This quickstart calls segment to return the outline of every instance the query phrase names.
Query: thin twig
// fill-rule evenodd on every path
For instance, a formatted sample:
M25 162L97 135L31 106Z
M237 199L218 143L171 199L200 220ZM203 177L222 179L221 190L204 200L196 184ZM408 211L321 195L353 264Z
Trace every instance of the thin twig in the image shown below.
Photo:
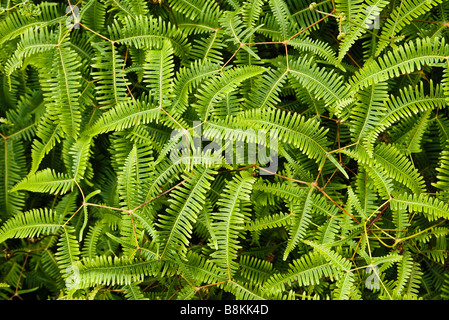
M133 209L131 210L134 211L135 211L148 204L156 200L161 197L170 192L177 187L184 183L187 180L183 180L171 188L167 190L153 198L141 204Z

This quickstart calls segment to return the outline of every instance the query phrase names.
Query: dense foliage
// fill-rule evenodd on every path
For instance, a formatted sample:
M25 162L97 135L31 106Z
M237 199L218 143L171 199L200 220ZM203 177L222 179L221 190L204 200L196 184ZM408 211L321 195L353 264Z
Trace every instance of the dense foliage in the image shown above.
M449 199L449 121L447 107L449 89L449 0L326 0L315 3L302 0L82 0L69 2L0 0L0 138L0 298L45 299L448 299L449 279L447 270ZM240 154L257 139L257 162L250 152ZM210 142L223 140L222 150L203 148Z

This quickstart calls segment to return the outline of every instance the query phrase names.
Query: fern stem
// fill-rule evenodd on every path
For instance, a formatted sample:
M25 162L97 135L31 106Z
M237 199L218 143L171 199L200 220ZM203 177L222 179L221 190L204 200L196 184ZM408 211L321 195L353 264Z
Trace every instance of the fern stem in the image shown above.
M81 205L75 212L61 227L64 228L71 219L85 206L83 205Z
M239 47L233 54L220 69L219 72L222 72L223 70L231 60L232 60L242 47L243 45L241 42Z
M170 192L177 187L184 183L187 180L183 180L177 184L169 189L160 194L153 198L141 204L133 209L131 210L134 211L135 211L148 204L165 195Z
M311 10L307 7L303 9L298 11L291 15L293 17L299 14L310 11ZM321 5L325 4L331 1L332 1L333 7L333 11L335 11L335 7L334 2L333 0L327 0L320 2L316 4L317 7Z
M363 225L364 229L364 236L366 236L366 241L368 249L368 253L371 260L372 259L372 255L370 246L369 242L369 238L366 226L366 220Z
M324 190L328 184L332 179L337 172L338 172L338 168L336 168L333 172L331 176L329 176L331 177L327 179L327 181L323 187Z
M393 42L394 39L388 39L380 36L374 32L368 29L346 17L345 20L354 25L360 28L374 36L378 38L379 39L390 42Z
M13 297L17 297L22 300L23 300L19 295L18 293L21 279L25 268L25 266L28 260L29 254L27 254L25 258L25 260L22 266L18 279L14 294L13 295L10 299L10 301Z
M246 43L244 44L248 46L252 45L256 45L269 44L283 44L286 42L284 41L267 41L265 42L254 42Z
M407 240L415 237L442 224L443 223L447 222L448 221L444 219L435 225L434 225L423 230L412 235L402 238L398 238L393 245L393 247L397 245L400 242L404 242L402 241Z
M316 188L325 196L335 205L339 208L347 215L352 219L358 224L360 224L360 223L353 215L348 212L340 205L327 194L322 188L317 185L316 184Z
M85 25L80 22L79 24L84 28L91 32L107 41L112 42L113 42L112 40L106 37L91 29Z
M288 41L294 38L307 30L320 22L324 20L330 16L332 15L330 14L328 14L312 24L301 30L297 33L290 37L287 41Z
M303 181L288 177L275 173L257 165L256 166L258 169L274 175L282 178L288 180L303 184L310 186L312 184L309 182Z
M129 210L127 209L117 208L104 205L101 205L93 203L85 203L85 205L90 206L100 207L101 208L114 210L119 211L125 212L129 212Z
M375 238L386 247L390 248L394 248L395 246L395 244L391 245L386 244L385 242L381 240L381 238L374 233L372 233Z
M1 11L0 14L0 15L6 12L14 9L18 6L26 4L28 1L29 0L22 2L15 5L10 8L7 8Z
M162 107L162 105L159 106L159 107L169 118L181 128L182 128L183 131L187 131L187 129L186 129L172 116Z

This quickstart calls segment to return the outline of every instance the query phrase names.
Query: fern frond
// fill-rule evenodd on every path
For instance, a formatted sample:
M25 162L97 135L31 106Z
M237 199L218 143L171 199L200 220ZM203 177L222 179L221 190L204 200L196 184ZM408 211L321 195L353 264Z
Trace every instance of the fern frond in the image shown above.
M101 284L108 285L129 285L134 282L140 282L147 275L153 275L156 271L160 269L161 265L160 261L156 260L143 261L131 260L128 257L124 256L120 258L108 256L98 256L93 259L85 259L78 265L79 271L79 287L84 288Z
M215 264L212 263L203 256L192 251L188 251L186 255L186 261L181 261L181 259L177 259L178 262L182 263L184 270L188 269L190 274L194 281L193 283L199 286L204 283L210 284L226 280L226 275L220 272Z
M439 189L446 190L448 189L449 175L449 159L448 155L449 153L446 146L442 151L439 158L438 167L436 168L437 174L437 182L432 183L433 186Z
M390 43L394 44L396 34L407 24L411 23L412 19L416 18L422 15L433 7L441 3L441 0L418 1L416 0L408 0L404 1L401 1L399 5L394 9L390 16L385 22L383 26L382 31L380 35L381 39L378 44L376 50L376 56L378 56L390 42Z
M38 169L41 162L47 153L48 154L56 144L61 141L62 135L62 130L61 125L56 123L50 119L50 117L46 116L39 122L36 134L36 136L40 138L40 140L34 138L33 142L31 154L32 160L31 168L28 174L30 175L35 173Z
M250 284L237 282L235 281L228 281L223 285L223 289L228 292L232 293L235 297L236 299L241 300L265 300L265 299L261 293L259 292L258 288Z
M31 56L35 55L49 51L54 51L57 46L57 36L52 30L45 28L39 29L29 29L25 31L21 37L20 41L17 45L17 47L12 56L5 64L5 74L10 75L16 70L21 68L25 59Z
M91 146L93 142L90 136L81 136L78 140L73 142L65 145L67 151L64 160L66 165L69 169L69 171L74 180L78 181L83 178L87 178L90 176L85 173L90 165L88 161L90 157L91 153Z
M121 200L123 208L131 209L137 206L138 202L136 198L139 192L136 192L136 188L138 188L138 168L135 168L138 166L137 153L137 149L135 144L132 149L126 158L117 180L119 196Z
M96 69L92 73L93 79L97 81L97 85L95 87L97 101L100 103L102 109L109 109L111 105L121 103L129 100L128 93L128 87L130 84L124 71L125 61L120 56L116 47L113 43L106 43L95 44L94 48L101 54L97 54L93 59L92 67Z
M382 177L383 175L392 179L406 186L415 192L420 193L424 188L424 181L422 176L407 157L404 156L397 148L392 145L380 144L374 149L372 159L363 147L358 148L356 153L345 150L344 153L347 154L368 166L372 166L381 170L381 174L375 174L380 178L375 180L386 188L383 190L388 190L389 183Z
M361 91L359 101L355 107L351 111L352 125L350 129L354 138L353 141L366 143L367 138L374 128L380 125L380 120L385 113L386 109L384 105L385 100L388 98L387 83L380 83L375 85L372 85Z
M256 81L256 86L257 90L250 98L247 108L258 109L267 109L270 107L274 106L280 102L279 95L282 87L285 83L287 78L286 75L288 74L284 70L278 69L270 69L269 71Z
M379 16L384 8L389 4L389 1L383 0L367 0L366 5L365 10L359 10L363 7L359 6L357 13L352 13L352 17L350 18L353 23L345 23L346 28L344 29L345 35L343 39L340 43L338 57L338 61L342 61L345 56L349 50L356 42L359 39L366 33L365 27L368 25L374 25L374 19L379 19ZM349 1L344 1L339 5L343 8L339 9L344 13L347 18L345 7Z
M103 234L105 225L101 220L100 222L98 222L94 225L93 226L89 226L89 229L86 236L85 236L81 250L81 255L82 257L91 258L91 259L98 255L97 248L100 236Z
M273 266L270 262L253 257L248 255L244 255L240 260L240 264L242 267L241 273L243 277L254 283L263 284L267 279L273 275L274 271Z
M196 61L201 62L201 66L208 62L216 64L223 64L223 56L221 51L224 47L222 34L219 29L207 38L203 39L199 39L195 41L195 45L189 53L189 59Z
M346 17L347 17L352 20L353 19L357 16L359 15L363 8L362 7L362 1L360 0L336 0L335 3L335 8L339 13L344 12Z
M1 181L0 188L0 198L1 212L7 217L20 213L25 203L25 194L21 192L11 192L15 185L23 179L25 167L24 158L24 147L22 144L16 143L11 139L3 140L3 150L0 154L0 177Z
M306 193L306 189L287 183L283 182L274 183L266 182L268 181L259 180L253 185L253 189L262 191L265 193L269 193L274 195L282 199L287 202L299 203L303 200Z
M76 239L75 233L75 229L69 225L65 225L61 233L60 237L58 241L58 248L56 254L55 254L58 265L61 271L62 275L64 279L71 277L73 272L77 272L75 268L79 260L80 252L79 243Z
M147 14L149 10L146 3L141 0L132 1L120 0L107 0L104 4L111 6L113 11L115 11L117 16L124 19L128 17L132 17L134 18L139 16L143 16Z
M419 193L424 189L424 182L422 177L407 158L401 155L398 150L390 145L379 145L374 151L373 157L375 158L380 167L384 169L387 174L392 178L397 181L404 184L414 191L414 192Z
M213 171L206 169L196 170L191 174L184 176L186 182L171 192L170 205L165 214L158 217L158 226L160 227L159 236L161 243L162 251L161 256L167 255L170 256L174 254L184 256L189 244L189 239L191 235L194 221L195 222L197 217L205 202L205 195L210 187L210 182Z
M410 116L419 112L423 112L437 108L444 108L446 105L446 98L442 90L441 86L437 85L433 88L432 81L429 94L426 94L423 82L417 87L410 86L404 89L401 89L398 95L391 95L385 103L386 110L374 126L371 132L367 136L366 140L368 151L372 148L375 140L382 131L390 127L394 123L402 119Z
M296 247L300 240L304 239L308 227L311 221L311 211L312 207L314 187L310 187L306 193L307 194L304 199L303 198L299 204L292 204L291 208L293 216L291 225L288 228L289 236L286 248L283 255L283 259L286 260L291 251Z
M224 71L221 73L220 77L213 78L205 82L199 87L196 95L198 99L196 103L192 106L196 109L201 120L206 120L212 111L215 103L222 97L222 95L230 92L235 89L238 84L247 79L258 75L264 72L263 68L255 66L249 67L236 67L232 69Z
M332 155L328 153L327 148L329 144L325 135L327 130L321 129L319 123L313 119L305 120L305 118L297 114L287 113L280 109L276 110L262 111L260 108L248 111L240 122L248 124L248 127L255 128L261 128L265 130L276 130L279 139L298 148L302 152L319 163L326 158L332 162L346 177L347 175L343 168L338 163Z
M435 220L439 218L447 218L449 214L449 206L444 202L430 196L424 193L418 195L414 194L409 194L405 193L394 197L391 201L392 208L395 210L399 210L408 208L409 211L415 211L419 212L424 213L427 218L431 221Z
M41 235L48 235L53 233L60 229L61 225L58 220L60 219L54 210L50 210L46 209L33 209L22 214L16 215L5 222L0 230L0 243L12 238L26 238L37 237Z
M206 8L210 8L214 10L218 10L218 6L216 2L209 0L179 0L181 1L173 0L169 0L168 2L171 8L175 11L181 13L184 17L188 18L193 19L203 14Z
M81 115L82 107L78 99L80 91L81 74L79 70L81 63L78 55L70 46L67 39L57 46L52 67L51 77L45 85L45 89L44 98L47 103L48 108L58 116L64 133L76 139L81 131Z
M87 3L88 4L83 5L82 10L82 20L85 25L91 29L97 32L101 32L105 28L106 6L104 2L92 0ZM80 15L81 17L81 12Z
M137 282L126 285L124 288L124 294L127 300L148 300L148 299L144 297L144 295L142 291L138 286L138 282Z
M427 300L449 298L449 278L444 278L448 255L449 179L449 122L447 106L449 99L449 1L437 0L321 0L314 3L304 0L83 0L64 4L53 1L0 0L0 280L0 298L83 300L228 300L232 299L367 300Z
M232 12L228 11L223 14L219 21L224 31L224 34L231 38L227 41L231 41L235 44L241 44L245 43L245 38L252 34L252 30L244 28L241 17L241 10Z
M168 22L164 22L160 16L158 19L147 16L139 16L133 19L125 15L123 27L117 19L111 26L108 26L108 30L111 40L118 44L123 44L133 46L136 48L161 49L165 40L169 40L172 45L175 55L183 57L187 54L190 49L190 47L185 36L178 30Z
M396 281L396 286L393 292L394 295L398 297L402 295L416 295L419 290L419 284L422 273L420 270L419 263L413 260L409 252L406 252L403 256L402 260L398 264L398 278Z
M262 13L262 9L264 2L263 0L250 0L246 2L245 1L242 7L242 18L246 24L247 27L254 27Z
M318 252L329 262L336 268L339 270L342 270L347 272L351 269L350 268L351 265L349 261L343 257L338 253L327 246L320 244L318 244L312 241L306 240L302 240L304 243L312 247Z
M303 52L311 52L328 62L328 63L337 67L343 71L345 71L345 69L340 63L337 59L334 50L325 42L319 40L315 40L308 38L300 39L302 38L293 38L288 41L288 45L290 45L295 48Z
M144 68L144 81L150 85L152 94L156 97L155 102L160 106L164 107L170 99L173 88L173 72L174 68L173 55L173 50L169 41L165 41L160 50L147 50Z
M48 250L45 250L42 254L41 263L42 261L42 267L45 272L51 279L55 281L55 287L59 289L63 289L64 288L64 284L61 273L56 260L55 256L52 251Z
M344 85L344 78L331 70L327 71L314 64L311 59L306 56L295 61L290 60L289 65L289 74L303 86L314 92L316 97L323 99L328 107L335 113L335 103L342 103L342 100L345 100L346 88Z
M333 300L347 300L355 293L353 292L354 288L355 276L353 272L346 272L341 278L337 280L336 284L337 288L334 292Z
M431 110L427 110L420 117L416 118L416 122L410 130L403 129L403 133L399 137L395 138L393 143L398 146L398 149L403 150L405 154L418 153L422 152L422 143L423 137L427 130L430 124L431 120L429 119L431 114Z
M0 22L0 45L3 45L5 42L10 41L29 31L34 28L41 28L61 21L65 21L66 17L61 17L58 5L56 3L46 2L39 3L40 14L36 16L27 15L20 11L13 12L7 16L4 20Z
M393 185L392 180L386 173L367 167L366 170L367 174L372 180L379 193L384 199L388 199L392 193L393 189Z
M14 186L9 192L15 192L21 190L25 190L33 192L47 193L54 194L63 194L68 192L75 187L75 183L74 179L66 174L62 173L55 172L53 169L48 168L36 172L33 174L26 177Z
M292 217L292 213L280 213L269 216L262 217L254 220L248 225L245 228L246 230L251 231L255 231L273 228L289 225L291 224Z
M284 41L287 40L290 34L290 25L291 21L289 21L290 13L288 8L286 4L283 0L269 0L269 5L279 27L281 36L280 41Z
M318 284L322 278L327 277L334 279L338 273L338 270L331 263L327 261L316 252L311 252L311 253L304 255L300 258L292 261L286 273L277 273L272 276L263 284L263 292L273 292L284 291L289 286L295 284L301 287L311 285Z
M329 219L322 225L318 228L318 232L316 236L316 241L321 244L329 244L333 242L341 229L340 225L341 219L337 217L333 216Z
M93 125L85 130L83 134L94 136L111 131L120 131L138 124L145 124L157 120L161 110L159 106L154 106L152 103L144 101L137 101L137 103L133 101L129 101L127 102L119 103L116 107L103 114Z
M376 60L370 60L348 80L351 87L351 92L361 89L373 84L385 81L392 78L418 70L424 65L434 65L446 59L449 55L449 48L444 39L434 38L427 38L421 39L419 38L414 41L410 41L399 47L382 55Z
M237 250L240 248L238 239L241 232L243 231L245 222L245 216L247 213L246 203L249 199L249 195L251 187L255 180L253 177L246 172L242 172L240 176L235 176L233 180L226 186L221 197L218 201L219 207L219 211L212 214L214 219L213 228L217 241L218 249L211 254L213 260L219 267L224 269L230 279L238 268L238 263L235 261L237 257Z

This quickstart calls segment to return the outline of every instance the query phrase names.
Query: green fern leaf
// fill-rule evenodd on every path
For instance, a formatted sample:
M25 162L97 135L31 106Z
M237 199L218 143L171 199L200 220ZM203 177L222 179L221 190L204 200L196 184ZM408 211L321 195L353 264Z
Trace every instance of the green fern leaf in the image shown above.
M389 43L389 41L394 44L396 34L407 24L411 23L412 19L419 17L431 8L441 3L441 0L418 1L410 0L405 1L401 1L398 7L396 7L391 14L391 16L385 22L380 35L381 39L378 44L376 51L376 55L377 57Z
M293 215L292 220L293 220L289 228L289 236L286 248L284 252L283 259L286 260L291 251L296 247L300 240L303 240L306 234L306 231L311 221L311 212L313 197L314 188L310 187L305 198L301 200L301 203L297 204L292 204L291 208Z
M327 246L320 244L307 240L301 240L307 245L311 246L318 252L329 262L336 268L339 270L343 270L344 271L349 272L350 268L350 262L343 257L339 254Z
M406 208L410 211L417 211L425 214L427 218L431 221L440 218L446 218L449 212L448 205L444 202L434 198L429 197L429 195L423 193L418 195L415 194L411 195L405 193L395 197L391 200L391 204L394 210L400 210Z
M219 201L220 206L220 210L212 215L214 219L213 229L217 239L218 249L210 255L219 267L224 269L228 275L229 280L237 270L239 264L235 261L237 257L237 250L240 248L238 238L244 228L245 218L248 209L244 207L249 198L249 194L251 187L255 180L252 176L245 172L242 172L241 176L236 176L226 187L222 196Z
M359 6L357 13L352 13L351 22L345 23L345 35L343 39L340 43L339 51L338 56L338 61L342 61L345 56L349 50L356 42L359 39L366 33L366 26L375 24L374 19L379 19L378 15L379 16L384 8L389 4L389 1L383 0L367 0L365 10L359 10L363 7ZM341 7L340 11L345 13L346 17L349 17L346 15L345 6L347 5L346 1L341 3ZM360 5L360 1L358 4Z
M346 272L337 282L337 289L336 289L334 294L333 299L338 300L348 300L351 295L353 294L355 278L354 277L354 273L352 272Z
M54 194L63 194L68 192L72 190L75 185L75 180L66 174L56 172L49 168L42 170L37 172L25 178L15 185L9 192L15 192L21 190L25 190L33 192L47 193Z
M63 229L58 242L58 247L57 251L55 255L58 265L62 273L64 279L70 278L74 272L76 275L76 267L79 260L80 252L79 244L74 234L75 230L72 226L66 225Z
M97 85L95 86L96 94L96 98L103 109L109 109L111 105L112 105L128 101L129 88L128 87L130 84L123 69L125 66L125 61L120 56L115 45L112 43L106 43L95 46L100 54L96 55L93 59L92 67L96 69L92 74L94 80L97 80Z
M158 224L161 230L159 232L159 238L161 242L162 250L161 257L165 254L171 256L174 254L184 256L187 248L192 231L193 224L196 220L198 215L204 204L205 200L205 195L210 187L209 181L213 178L210 175L214 173L208 169L195 171L184 178L186 180L185 185L180 186L172 192L172 196L170 200L171 204L165 215L160 215Z
M338 271L331 263L327 261L317 253L311 253L304 255L300 258L292 261L287 272L282 274L277 273L272 276L263 284L263 292L284 291L288 285L289 286L296 282L300 286L306 286L320 283L321 279L325 277L334 278L338 272Z
M146 52L146 62L144 66L144 81L148 83L152 89L152 93L156 98L156 103L160 106L166 107L165 106L170 98L173 88L173 71L174 67L173 58L173 50L169 41L165 41L160 50L151 50Z
M169 22L165 23L160 16L158 19L147 16L139 16L133 19L125 16L124 21L125 27L122 26L119 21L115 21L111 26L108 26L108 30L111 40L118 44L132 45L136 48L144 48L161 49L165 40L169 40L172 45L175 55L182 57L186 55L190 49L190 47L185 36L173 26Z
M12 238L26 238L37 237L41 235L48 235L57 231L62 226L58 222L58 217L54 211L45 209L33 209L20 215L17 215L9 219L5 222L0 230L0 243Z
M203 83L196 93L198 100L194 105L194 108L197 109L200 119L204 120L208 119L210 113L212 112L214 104L225 94L230 92L235 89L238 84L247 79L258 75L265 71L264 69L256 66L252 66L250 67L244 67L240 68L238 67L222 72L219 78L212 78L212 79Z
M444 39L419 38L414 41L410 41L392 51L388 52L381 56L376 60L370 60L348 80L351 87L351 91L354 92L359 89L362 89L370 85L388 80L388 79L400 76L402 74L407 74L419 69L425 64L430 65L439 63L449 55L449 48Z

